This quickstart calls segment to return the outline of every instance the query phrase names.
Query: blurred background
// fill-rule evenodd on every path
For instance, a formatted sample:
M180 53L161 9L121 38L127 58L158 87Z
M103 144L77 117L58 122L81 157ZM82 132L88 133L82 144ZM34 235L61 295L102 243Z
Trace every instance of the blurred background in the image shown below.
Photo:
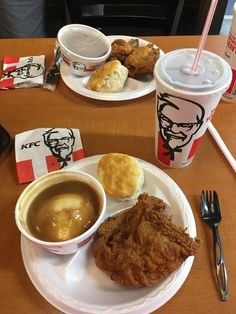
M76 0L0 0L0 38L23 37L56 37L58 31L63 25L71 23L82 23L86 24L90 23L96 26L92 20L93 15L104 16L108 15L113 17L118 14L121 14L121 9L124 4L126 10L136 14L141 15L138 11L138 6L132 8L132 4L136 1L105 1L92 1L88 0L84 1ZM159 19L156 23L158 24L161 18L163 21L163 30L153 31L150 35L190 35L201 34L210 4L212 0L166 0L160 1L139 1L143 12L147 15L155 15ZM232 21L232 11L234 0L218 0L217 8L212 23L209 34L220 34L227 35ZM97 12L88 8L95 3L104 3L101 11L101 5ZM140 30L135 29L136 35L148 35L148 29L145 33L141 22ZM124 32L120 23L115 32L118 34L128 34ZM112 35L115 31L107 26L105 32ZM157 10L153 10L154 6L158 6ZM152 28L155 28L155 21Z
M184 3L176 33L180 35L186 35L201 34L207 14L211 1L212 0L185 0ZM232 13L233 7L235 0L218 0L217 8L215 14L209 34L228 34L232 19ZM62 10L55 9L58 5L58 0L50 0L48 4L49 28L49 35L54 37L58 29L62 25L61 21L63 15ZM114 12L116 9L114 6ZM112 10L112 7L109 8Z
M222 35L226 35L230 32L229 31L232 21L232 17L233 17L232 13L233 9L233 6L235 2L235 0L228 0L227 3L226 9L224 15L224 16L221 27L220 34Z

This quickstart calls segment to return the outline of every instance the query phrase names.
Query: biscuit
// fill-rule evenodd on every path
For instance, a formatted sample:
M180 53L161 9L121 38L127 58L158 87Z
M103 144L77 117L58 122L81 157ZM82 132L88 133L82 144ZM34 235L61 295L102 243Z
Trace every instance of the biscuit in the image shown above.
M103 156L100 160L98 164L97 173L98 179L101 183L106 193L112 196L121 200L129 200L137 198L141 191L142 186L144 181L144 175L143 170L140 164L137 159L126 154L116 153L110 153Z
M90 77L88 84L89 88L94 91L107 93L105 92L116 92L122 89L126 80L128 76L128 69L124 66L117 60L112 60L114 61L110 61L98 68L96 72Z

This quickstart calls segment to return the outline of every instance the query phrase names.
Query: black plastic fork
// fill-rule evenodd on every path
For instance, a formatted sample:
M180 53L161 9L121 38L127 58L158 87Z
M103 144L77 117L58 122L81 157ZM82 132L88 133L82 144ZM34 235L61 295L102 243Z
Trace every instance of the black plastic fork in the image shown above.
M227 274L224 256L223 252L222 245L219 234L218 226L221 220L221 214L218 196L215 191L205 191L207 192L202 191L201 196L201 215L203 220L207 225L211 227L213 232L214 252L214 258L216 278L218 286L221 296L224 301L228 300L228 285Z

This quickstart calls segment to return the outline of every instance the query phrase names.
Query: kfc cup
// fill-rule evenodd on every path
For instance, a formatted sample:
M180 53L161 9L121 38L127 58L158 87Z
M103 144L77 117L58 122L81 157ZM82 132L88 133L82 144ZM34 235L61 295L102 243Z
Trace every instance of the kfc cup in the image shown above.
M235 1L233 8L233 16L227 42L225 51L225 55L224 57L227 62L231 66L232 72L232 80L230 85L226 92L223 94L222 98L225 102L226 101L233 103L236 103L236 3Z
M195 73L191 70L196 53L196 49L180 49L168 53L161 57L157 62L154 69L154 75L157 83L156 98L156 119L155 142L155 152L157 160L166 166L175 168L187 166L193 159L214 112L222 95L229 87L232 77L232 72L230 67L224 59L213 53L203 50Z

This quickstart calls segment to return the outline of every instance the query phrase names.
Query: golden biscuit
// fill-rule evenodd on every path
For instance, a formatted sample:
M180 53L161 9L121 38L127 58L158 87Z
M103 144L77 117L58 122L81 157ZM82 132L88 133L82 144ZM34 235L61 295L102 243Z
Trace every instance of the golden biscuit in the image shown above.
M116 153L110 153L105 155L100 159L97 170L98 179L101 183L106 193L121 200L127 200L137 198L140 193L144 180L144 175L143 170L138 160L126 154Z
M120 90L121 90L125 83L128 76L128 69L124 66L117 60L113 60L99 67L95 73L91 76L89 81L88 84L91 90L93 90L99 92L116 92Z

